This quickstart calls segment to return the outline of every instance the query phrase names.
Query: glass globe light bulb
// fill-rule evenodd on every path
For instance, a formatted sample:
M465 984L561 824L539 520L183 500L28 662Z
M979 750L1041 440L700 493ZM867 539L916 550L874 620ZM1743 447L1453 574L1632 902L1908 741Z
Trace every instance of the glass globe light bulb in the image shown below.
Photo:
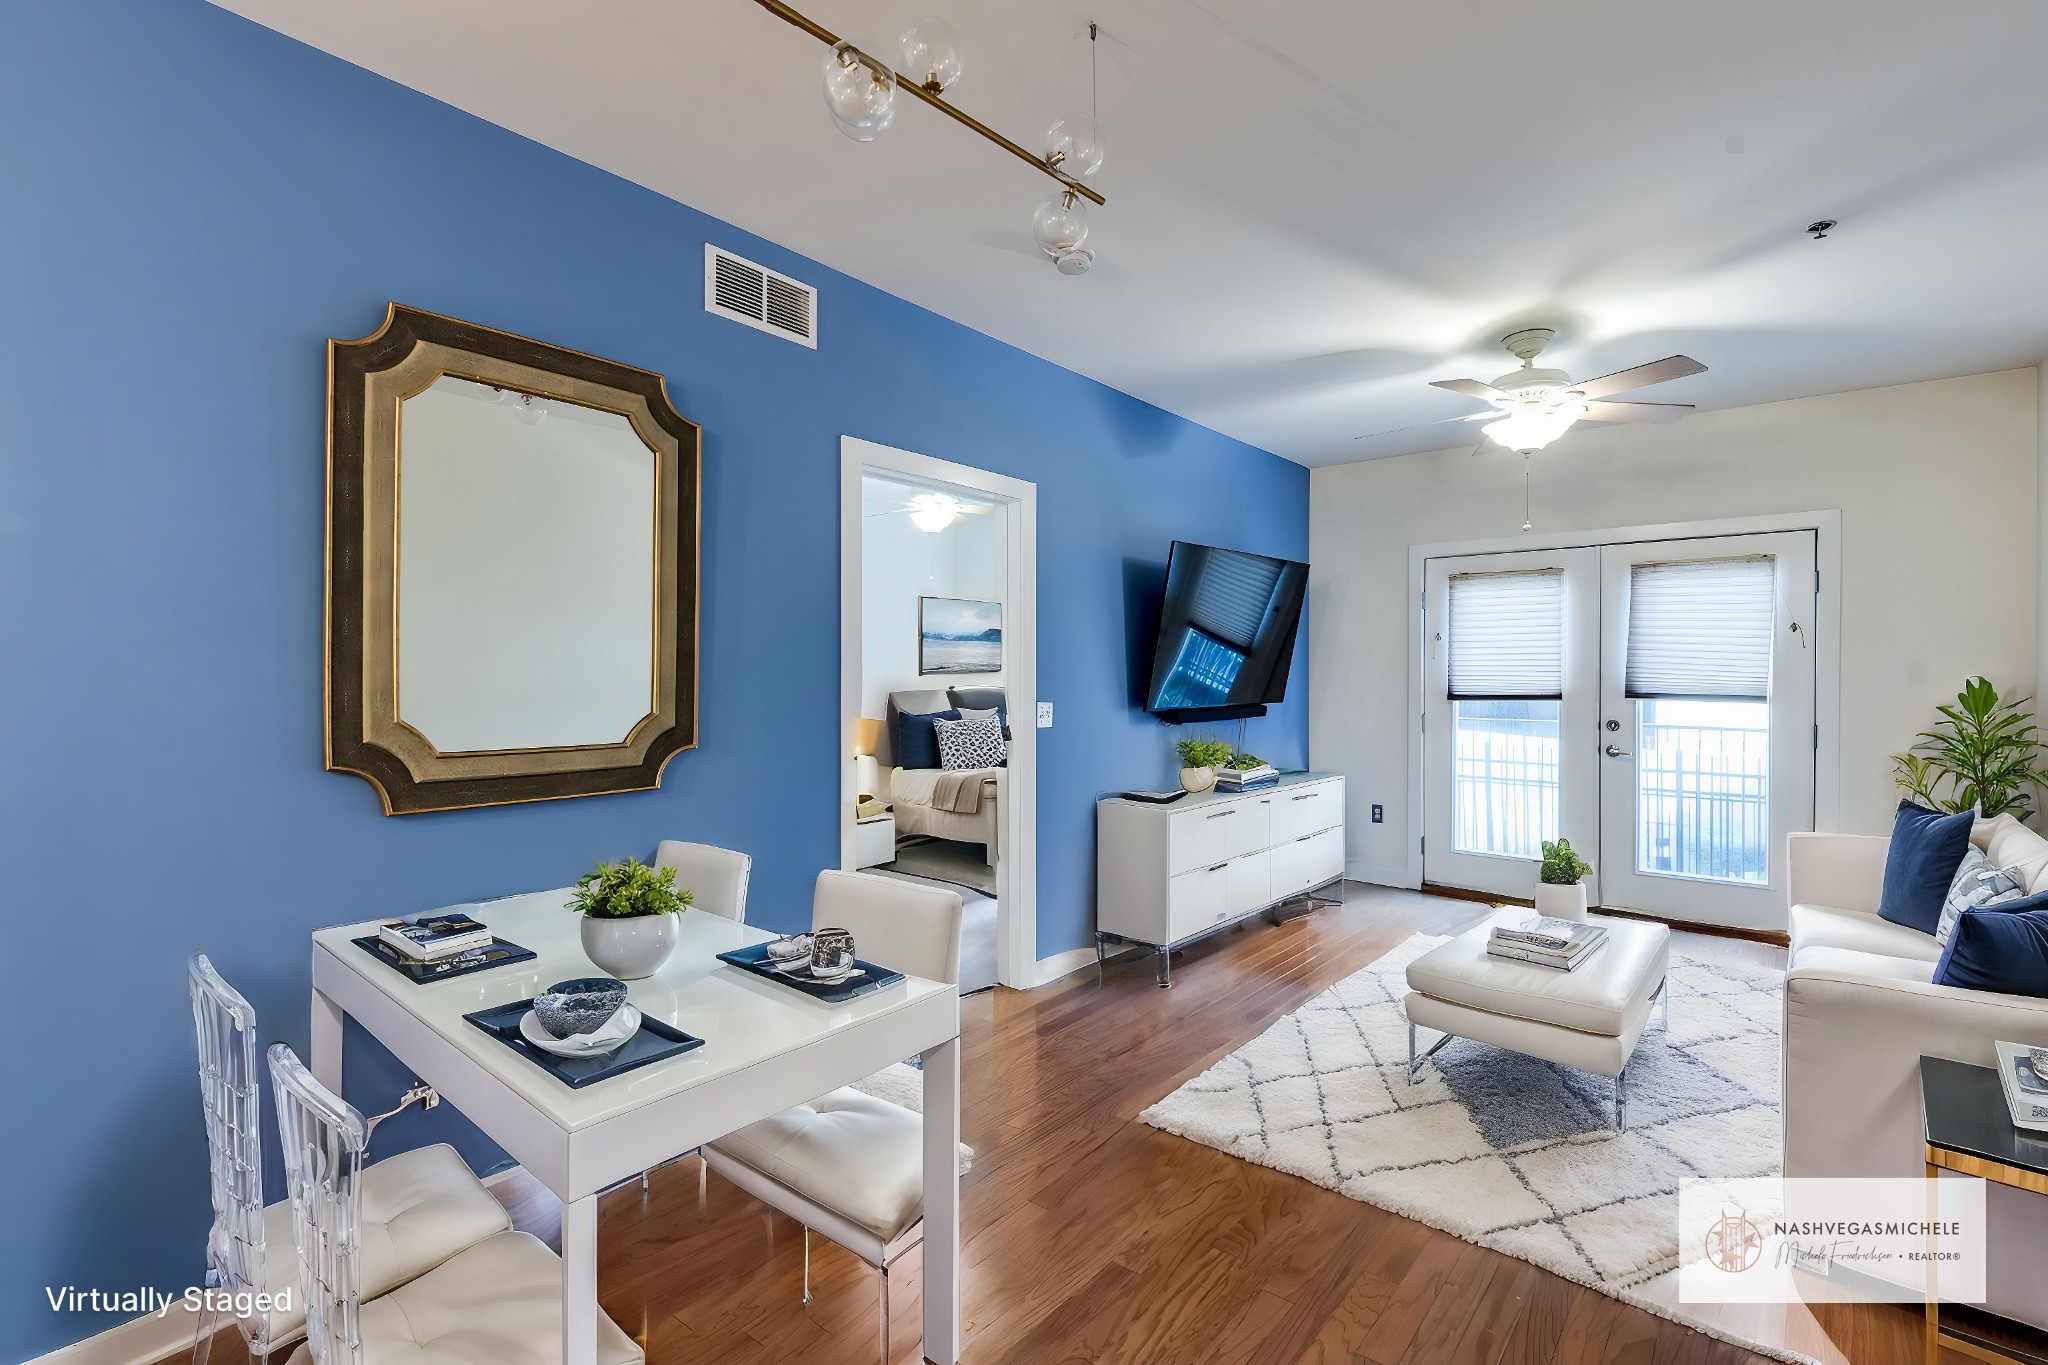
M1032 223L1033 235L1042 252L1053 262L1062 274L1077 275L1087 272L1094 258L1094 253L1084 245L1089 229L1086 207L1075 193L1070 190L1056 192L1042 203L1034 213Z
M944 19L924 18L903 33L898 44L899 69L903 76L934 94L954 87L964 72L964 60L957 33Z
M894 114L895 76L848 43L840 43L828 53L823 63L824 99L836 126L849 138L862 142L875 140L888 128Z
M1104 160L1105 150L1100 128L1095 119L1087 114L1074 113L1062 117L1051 125L1046 134L1046 160L1066 175L1078 180L1086 180L1098 172Z
M521 423L530 427L539 425L548 415L547 407L529 394L520 394L514 408L515 418Z

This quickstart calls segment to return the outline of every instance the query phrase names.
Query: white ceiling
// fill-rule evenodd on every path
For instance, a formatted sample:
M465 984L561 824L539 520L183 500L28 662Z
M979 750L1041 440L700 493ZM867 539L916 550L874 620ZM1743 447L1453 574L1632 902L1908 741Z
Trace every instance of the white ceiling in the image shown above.
M887 58L897 32L928 11L952 20L968 53L958 104L1028 145L1053 118L1088 99L1087 20L1101 22L1100 114L1111 147L1094 216L1095 271L1067 279L1032 254L1027 219L1049 181L907 98L885 139L858 146L834 131L821 104L818 44L745 0L347 0L215 0L230 9L771 239L961 322L1209 426L1311 466L1445 446L1470 429L1437 427L1361 441L1357 436L1470 412L1472 401L1426 387L1428 379L1495 376L1513 363L1491 343L1516 324L1561 328L1547 360L1583 378L1683 351L1711 372L1633 396L1723 406L2031 364L2048 354L2048 105L2041 94L2048 10L2039 0L1725 0L1721 3L1267 0L1046 0L803 0L812 17ZM1822 216L1842 220L1830 241L1811 242L1801 229Z

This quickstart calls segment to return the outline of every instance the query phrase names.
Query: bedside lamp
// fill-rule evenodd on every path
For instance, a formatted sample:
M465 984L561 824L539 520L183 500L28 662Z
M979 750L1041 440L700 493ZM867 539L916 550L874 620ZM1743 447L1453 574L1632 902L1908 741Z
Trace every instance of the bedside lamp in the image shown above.
M875 755L881 733L882 722L877 719L861 717L854 720L853 731L857 795L859 801L873 798L880 784L879 762Z

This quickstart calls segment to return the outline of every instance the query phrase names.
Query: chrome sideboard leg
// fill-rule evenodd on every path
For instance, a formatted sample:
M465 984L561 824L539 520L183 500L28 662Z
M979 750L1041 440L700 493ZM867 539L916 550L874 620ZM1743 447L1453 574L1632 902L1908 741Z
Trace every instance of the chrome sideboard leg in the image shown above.
M1163 946L1158 949L1158 960L1157 967L1158 979L1157 983L1160 988L1164 989L1172 987L1171 966L1171 949Z

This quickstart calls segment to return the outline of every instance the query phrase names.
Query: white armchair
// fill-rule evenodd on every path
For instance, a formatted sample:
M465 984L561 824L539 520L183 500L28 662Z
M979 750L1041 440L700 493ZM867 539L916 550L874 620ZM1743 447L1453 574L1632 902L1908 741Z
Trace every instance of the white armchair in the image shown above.
M1987 1066L1995 1064L1995 1040L2048 1046L2048 1000L1934 985L1931 981L1940 950L1932 936L1883 920L1877 912L1889 839L1837 834L1793 834L1788 851L1791 950L1784 994L1783 1119L1785 1173L1789 1176L1920 1176L1924 1169L1917 1058L1927 1055ZM1988 1306L1994 1312L2048 1329L2048 1307L2036 1290L2048 1273L2048 1198L1993 1185L1988 1192L1991 1244ZM2030 840L2018 849L1991 849L1992 861L2007 867L2048 852L2048 842L2015 824L1994 837Z

